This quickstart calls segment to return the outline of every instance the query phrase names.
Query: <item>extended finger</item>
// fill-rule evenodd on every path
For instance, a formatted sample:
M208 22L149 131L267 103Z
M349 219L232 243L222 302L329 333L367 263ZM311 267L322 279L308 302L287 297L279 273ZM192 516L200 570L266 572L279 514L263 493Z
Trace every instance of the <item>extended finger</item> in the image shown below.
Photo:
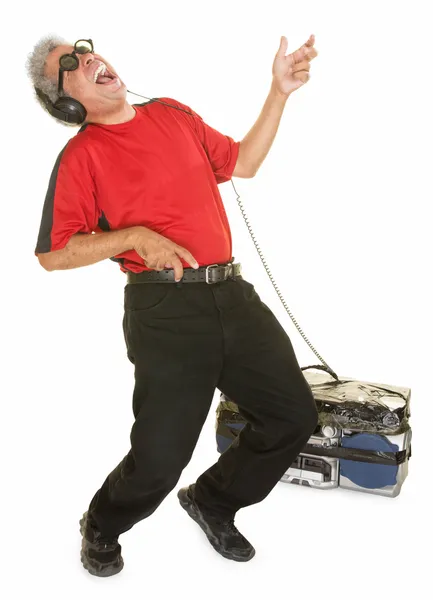
M305 44L305 46L310 47L312 47L313 46L315 42L315 38L314 34L311 34L309 38Z
M314 50L315 37L314 35L310 35L309 39L301 46L299 50L303 51L304 55L308 55L313 50Z
M306 59L309 60L309 61L313 59L318 55L318 51L314 48L309 48L308 50L307 48Z
M199 266L196 260L190 252L184 248L180 246L177 246L175 250L176 254L178 255L194 268L198 268Z
M307 45L308 41L307 43L303 45L297 50L291 54L287 56L292 58L293 63L297 63L305 59L310 60L317 56L318 54L317 50L311 45Z
M173 264L175 280L178 281L183 277L183 266L179 257L174 254L171 260L172 266Z

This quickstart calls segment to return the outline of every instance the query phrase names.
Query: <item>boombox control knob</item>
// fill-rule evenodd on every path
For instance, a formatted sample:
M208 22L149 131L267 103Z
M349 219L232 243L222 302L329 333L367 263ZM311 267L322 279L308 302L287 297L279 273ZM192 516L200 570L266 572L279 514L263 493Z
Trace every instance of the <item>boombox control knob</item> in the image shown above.
M322 427L322 433L324 437L330 438L335 437L337 433L337 429L335 427L328 425L326 425Z

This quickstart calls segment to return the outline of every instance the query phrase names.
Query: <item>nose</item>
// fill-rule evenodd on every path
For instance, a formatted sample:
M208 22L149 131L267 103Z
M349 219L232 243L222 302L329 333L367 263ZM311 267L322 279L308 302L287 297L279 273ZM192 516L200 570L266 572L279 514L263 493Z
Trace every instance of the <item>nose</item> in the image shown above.
M85 54L80 56L82 62L84 67L86 67L94 61L94 55L91 53L87 53Z
M79 58L79 67L81 71L87 72L89 69L91 65L95 60L95 56L91 53L87 53L85 54L79 54L75 55Z

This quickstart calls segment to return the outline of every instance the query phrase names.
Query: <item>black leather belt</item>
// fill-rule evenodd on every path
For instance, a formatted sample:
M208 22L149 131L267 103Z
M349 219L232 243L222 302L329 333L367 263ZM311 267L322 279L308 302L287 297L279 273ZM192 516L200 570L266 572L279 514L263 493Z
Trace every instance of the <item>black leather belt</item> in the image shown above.
M216 283L230 278L231 279L241 275L241 263L230 263L214 264L202 267L198 269L188 268L184 268L182 279L178 282L175 281L173 269L158 271L152 270L139 273L127 272L127 284L150 283L183 283L204 282L210 284Z

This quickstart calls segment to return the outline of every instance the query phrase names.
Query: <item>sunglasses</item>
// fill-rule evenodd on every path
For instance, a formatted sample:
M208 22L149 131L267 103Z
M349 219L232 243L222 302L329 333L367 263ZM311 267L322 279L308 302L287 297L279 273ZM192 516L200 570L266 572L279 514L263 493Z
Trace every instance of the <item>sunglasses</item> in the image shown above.
M76 70L79 66L79 60L76 54L82 54L93 53L94 51L93 43L91 39L86 40L84 39L80 39L75 43L73 52L69 54L65 54L60 57L59 61L60 69L59 67L58 90L59 97L64 93L63 86L63 75L64 71L71 71Z

